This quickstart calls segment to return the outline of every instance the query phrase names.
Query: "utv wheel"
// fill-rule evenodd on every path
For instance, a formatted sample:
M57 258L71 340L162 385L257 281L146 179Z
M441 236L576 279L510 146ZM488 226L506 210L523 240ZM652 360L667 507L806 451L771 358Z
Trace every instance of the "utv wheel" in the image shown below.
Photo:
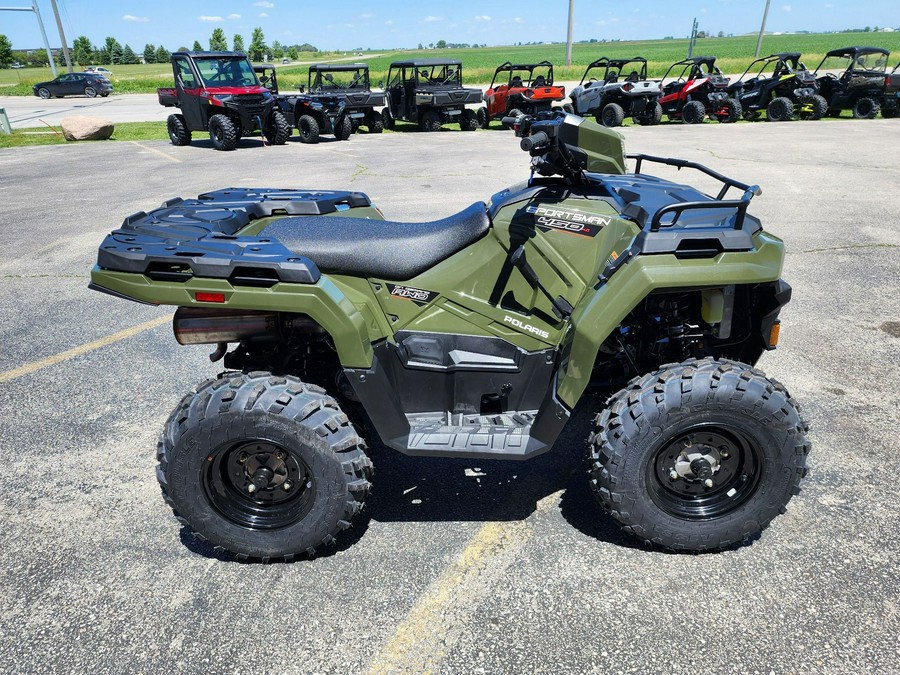
M794 111L793 103L787 97L776 97L767 105L767 120L771 122L778 122L789 121L793 117Z
M743 113L741 104L737 99L729 98L724 102L723 107L726 111L717 115L718 121L722 123L734 123L741 119Z
M656 125L660 123L662 116L662 108L661 106L657 101L648 113L647 111L636 119L641 126Z
M468 109L464 109L460 119L460 129L463 131L476 131L479 127L478 119L475 111Z
M321 390L290 376L278 377L259 372L250 374L228 373L200 385L196 391L185 397L169 417L158 445L157 475L164 497L178 520L218 548L229 550L241 558L289 560L299 553L313 554L322 544L331 544L361 508L370 486L371 463L365 453L365 445L335 401Z
M440 116L435 110L428 110L422 116L420 125L422 130L428 132L435 132L440 130L441 126L441 121Z
M567 102L562 105L562 110L568 114L575 114L575 112L574 108L572 104L568 102Z
M606 127L617 127L622 125L625 116L623 108L619 105L615 103L609 103L602 109L600 123Z
M297 126L301 142L304 143L318 143L320 132L318 123L316 119L309 115L302 115L297 122Z
M607 409L595 417L595 430L589 441L591 488L602 505L627 531L644 540L667 548L696 551L722 548L749 538L766 528L799 490L800 479L807 474L806 457L811 447L805 437L807 427L796 404L784 387L750 366L735 362L706 359L665 366L658 371L635 380L610 399Z
M345 141L349 139L353 132L352 122L350 118L345 115L337 125L334 135L338 140Z
M284 145L291 136L292 129L286 118L280 110L275 110L272 114L269 125L265 132L265 136L268 142L273 145Z
M48 99L52 98L50 91L46 87L42 87L38 89L38 96L43 99Z
M235 149L238 140L237 131L232 120L225 115L217 114L209 118L209 131L211 140L215 149L222 151L230 151Z
M369 132L375 134L382 133L385 126L383 116L379 112L372 110L367 118L367 124Z
M487 108L482 106L477 110L476 115L477 123L480 128L485 129L489 128L490 120L488 114Z
M852 111L854 119L872 119L876 117L880 109L880 105L873 99L868 97L861 97L854 105Z
M706 110L704 104L700 101L689 101L684 106L682 110L682 121L687 124L699 124L703 122L706 115Z
M892 119L897 117L900 110L896 107L891 108L882 108L881 111L882 118L887 119Z
M385 129L393 130L395 127L395 121L388 107L385 107L382 112L382 116Z
M188 129L183 115L179 114L172 114L167 119L167 129L170 140L173 145L180 146L190 145L192 138L191 132Z
M823 117L827 112L828 108L827 101L821 95L814 95L805 99L801 103L801 110L798 116L803 120L817 120Z
M93 98L97 96L97 92L95 88L91 86L86 86L84 90L84 94L88 97Z

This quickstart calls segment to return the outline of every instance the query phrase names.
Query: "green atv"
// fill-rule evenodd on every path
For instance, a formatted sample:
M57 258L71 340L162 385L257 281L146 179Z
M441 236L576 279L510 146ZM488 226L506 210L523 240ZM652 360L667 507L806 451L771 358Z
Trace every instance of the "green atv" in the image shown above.
M692 162L638 155L628 174L621 136L578 116L550 112L510 121L532 158L532 178L442 220L420 223L387 222L362 192L227 188L132 215L101 243L91 288L141 303L175 305L174 334L180 344L216 344L211 360L224 360L225 372L186 395L168 418L158 445L158 477L166 503L194 532L241 559L288 560L334 542L362 507L372 481L372 462L360 430L371 424L384 444L409 455L524 460L550 450L588 389L610 396L585 433L588 484L602 506L630 533L662 547L696 551L726 547L758 534L784 509L806 472L807 427L787 389L750 365L777 343L779 310L790 299L790 288L780 277L785 248L746 209L758 190ZM699 171L722 185L717 197L643 173L646 164L660 164Z

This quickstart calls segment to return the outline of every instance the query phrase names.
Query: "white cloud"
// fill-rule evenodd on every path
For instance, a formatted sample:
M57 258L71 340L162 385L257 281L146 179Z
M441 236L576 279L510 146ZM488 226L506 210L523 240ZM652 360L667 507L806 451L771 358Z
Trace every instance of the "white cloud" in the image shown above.
M375 15L371 13L362 13L364 14L360 14L358 18L361 19L366 20L371 19L375 17Z
M254 3L254 6L266 8L272 8L274 7L274 3L266 1L267 0L261 0L259 1Z
M422 21L426 23L439 22L444 20L444 17L429 15L424 18Z
M475 16L474 19L477 22L489 22L493 19L490 16L486 15L478 15L480 16Z
M705 8L701 8L700 13L705 15L706 14L708 13L708 10Z
M392 20L388 20L384 22L384 24L389 26L394 25L394 21Z
M136 22L148 22L151 20L147 17L145 17L130 15L123 15L122 18L123 21Z
M784 5L782 8L783 11L788 13L792 11L792 6L790 5Z
M224 21L223 17L219 16L208 16L205 15L197 17L199 21L205 22L216 23Z
M240 19L241 17L241 15L240 14L232 13L227 16L227 18L233 20Z
M524 23L524 19L521 17L516 16L513 20L514 23L520 24Z
M266 18L270 15L264 12L257 14L258 18Z

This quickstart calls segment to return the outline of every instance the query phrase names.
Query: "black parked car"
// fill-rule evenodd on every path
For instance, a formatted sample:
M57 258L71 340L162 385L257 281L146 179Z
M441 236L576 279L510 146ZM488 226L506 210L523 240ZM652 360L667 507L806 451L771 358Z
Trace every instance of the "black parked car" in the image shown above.
M107 79L99 75L88 73L66 73L50 81L34 84L33 89L34 95L47 99L55 97L61 98L68 95L84 95L92 98L97 96L106 97L113 91L113 86Z

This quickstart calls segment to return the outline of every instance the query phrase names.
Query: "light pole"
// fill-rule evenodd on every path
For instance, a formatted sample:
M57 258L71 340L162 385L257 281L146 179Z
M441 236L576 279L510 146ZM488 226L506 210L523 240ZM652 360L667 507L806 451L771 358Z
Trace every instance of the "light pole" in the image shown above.
M51 0L51 4L55 15L61 42L62 49L68 72L73 73L73 68L67 44L56 0Z
M0 7L0 11L31 11L36 15L41 32L50 67L54 78L57 76L57 72L45 30L41 18L37 2L37 0L32 0L32 8L22 7Z
M569 0L568 23L567 39L566 58L565 66L571 66L572 56L573 26L574 0Z
M755 51L755 58L759 57L767 19L767 15L769 10L770 0L766 0L766 3L764 13Z

